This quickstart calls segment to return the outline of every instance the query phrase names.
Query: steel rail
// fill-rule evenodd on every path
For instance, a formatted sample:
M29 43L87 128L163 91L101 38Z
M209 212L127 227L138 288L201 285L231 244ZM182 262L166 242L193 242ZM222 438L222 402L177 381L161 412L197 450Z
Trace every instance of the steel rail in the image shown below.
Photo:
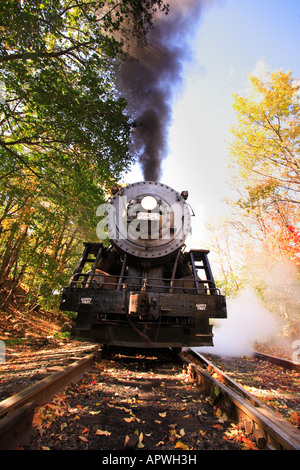
M276 413L225 374L204 357L192 350L187 350L188 354L192 354L196 360L201 362L202 366L198 365L182 353L178 356L188 365L189 374L191 381L195 381L201 392L207 395L212 395L222 410L243 428L256 443L259 448L263 448L281 450L300 450L300 433L298 429ZM208 372L210 369L216 376L215 378Z
M254 351L253 356L257 358L274 364L282 367L289 370L295 370L299 372L300 372L300 363L298 362L292 361L282 358L267 354Z
M7 449L12 449L19 445L23 438L28 435L31 430L32 419L35 407L51 398L72 382L77 382L94 362L100 352L96 351L83 358L76 361L70 365L38 382L18 393L0 402L0 450Z

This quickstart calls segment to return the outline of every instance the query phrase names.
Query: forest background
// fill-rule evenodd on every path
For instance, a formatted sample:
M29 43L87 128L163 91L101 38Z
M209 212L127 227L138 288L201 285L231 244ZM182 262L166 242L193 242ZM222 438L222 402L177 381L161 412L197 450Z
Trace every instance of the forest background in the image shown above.
M131 151L132 117L127 109L127 102L117 89L118 69L126 61L128 47L133 37L144 44L156 10L168 11L161 0L94 1L48 0L11 0L0 4L0 60L1 66L0 129L0 309L4 308L21 284L26 291L28 305L38 304L47 309L57 308L61 288L67 283L82 251L82 241L98 241L95 228L98 222L95 209L108 198L111 188L139 157ZM227 202L232 209L230 218L209 224L211 248L214 254L218 285L229 295L233 296L246 286L251 286L264 302L282 318L286 320L295 337L299 329L300 290L299 286L300 236L299 218L300 164L299 158L300 130L299 83L289 72L276 71L262 78L250 77L251 91L247 97L237 96L232 99L238 122L232 130L229 163L232 169L232 183L238 194L237 200ZM257 257L274 273L274 266L281 275L267 279L257 269Z

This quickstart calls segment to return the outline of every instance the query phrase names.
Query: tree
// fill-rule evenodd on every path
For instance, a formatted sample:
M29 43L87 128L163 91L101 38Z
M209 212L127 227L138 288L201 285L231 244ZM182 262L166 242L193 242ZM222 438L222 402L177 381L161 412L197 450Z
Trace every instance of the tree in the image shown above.
M291 72L276 71L261 78L250 76L250 94L246 98L235 94L233 106L237 116L237 123L232 130L233 139L231 144L232 166L234 170L234 180L240 196L237 202L243 212L257 229L256 236L260 236L267 248L279 257L284 257L299 263L300 259L299 228L300 178L300 117L299 86L298 81L293 79ZM280 239L280 243L274 243L274 232Z
M137 0L107 1L93 0L9 0L0 3L0 62L1 66L0 133L0 255L0 286L9 293L22 280L47 295L62 283L69 263L74 264L73 257L82 241L96 238L96 207L106 199L110 187L132 163L134 157L129 154L130 130L130 116L126 115L126 101L115 92L115 71L117 62L125 58L123 51L129 36L136 35L143 41L152 23L152 15L156 8L165 9L162 0L141 1Z
M244 245L245 240L238 231L234 228L230 222L228 213L225 217L220 217L218 221L214 220L206 224L207 238L209 241L209 248L211 252L211 261L214 267L214 277L217 284L222 290L226 296L234 296L244 287L243 268L247 255L247 249Z

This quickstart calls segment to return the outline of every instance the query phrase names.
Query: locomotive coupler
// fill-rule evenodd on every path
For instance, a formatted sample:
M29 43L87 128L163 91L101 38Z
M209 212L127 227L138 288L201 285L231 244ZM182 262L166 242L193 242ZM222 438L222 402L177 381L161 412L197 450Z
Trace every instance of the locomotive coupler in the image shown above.
M129 315L143 317L145 317L149 311L150 307L150 303L151 301L149 293L145 292L146 291L142 291L137 293L135 292L130 292L129 295L129 302L128 311Z

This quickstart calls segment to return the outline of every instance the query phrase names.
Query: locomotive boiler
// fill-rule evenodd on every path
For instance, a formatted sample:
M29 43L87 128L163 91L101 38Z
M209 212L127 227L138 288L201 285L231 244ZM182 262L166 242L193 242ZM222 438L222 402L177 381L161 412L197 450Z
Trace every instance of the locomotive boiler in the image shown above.
M83 254L67 286L62 291L60 310L78 312L72 332L72 336L93 339L104 345L111 345L135 347L180 348L187 346L206 346L213 345L211 318L226 318L226 299L216 287L208 258L208 250L194 249L186 252L185 241L191 229L191 210L187 200L188 195L186 191L180 193L166 185L158 182L145 181L114 189L112 197L107 204L99 207L97 213L104 218L98 222L97 233L103 243L84 243ZM104 239L109 239L109 247Z

